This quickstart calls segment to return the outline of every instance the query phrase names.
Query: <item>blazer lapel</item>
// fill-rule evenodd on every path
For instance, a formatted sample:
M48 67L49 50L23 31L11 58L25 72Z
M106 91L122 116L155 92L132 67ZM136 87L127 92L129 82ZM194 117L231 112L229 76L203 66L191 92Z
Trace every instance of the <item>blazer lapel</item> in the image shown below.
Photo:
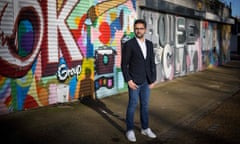
M145 38L146 50L146 59L148 59L150 52L149 44Z
M143 59L145 59L143 53L139 44L138 43L136 38L135 37L135 42L137 46L137 50L140 54ZM145 39L146 49L146 60L148 57L149 49L148 48L148 44L146 40Z

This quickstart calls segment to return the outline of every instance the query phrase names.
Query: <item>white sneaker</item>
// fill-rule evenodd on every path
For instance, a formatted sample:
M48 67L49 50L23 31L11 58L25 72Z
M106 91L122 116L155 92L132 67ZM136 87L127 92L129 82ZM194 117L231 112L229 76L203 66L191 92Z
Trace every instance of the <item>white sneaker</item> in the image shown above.
M153 133L150 128L146 128L148 129L143 129L141 130L141 134L142 134L149 137L150 138L156 138L157 137L156 134Z
M126 132L126 136L129 141L132 142L136 142L136 139L135 134L133 130L130 130Z

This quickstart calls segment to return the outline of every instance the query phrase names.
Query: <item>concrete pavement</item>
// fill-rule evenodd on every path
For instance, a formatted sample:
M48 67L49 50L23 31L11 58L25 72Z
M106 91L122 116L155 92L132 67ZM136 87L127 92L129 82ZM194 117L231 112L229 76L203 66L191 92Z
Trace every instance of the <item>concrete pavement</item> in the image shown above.
M59 143L64 144L68 143L77 144L98 144L129 143L125 137L125 112L128 98L127 93L122 93L117 95L109 97L96 101L86 98L79 101L66 104L59 104L31 110L13 113L6 115L0 116L1 132L1 141L5 140L9 143L35 143L48 144ZM174 128L177 126L185 127L198 119L206 113L211 110L238 91L240 88L240 61L234 60L224 65L216 68L207 69L201 72L194 73L183 77L179 77L171 81L165 82L157 85L151 92L149 112L150 116L150 126L159 138L152 140L141 135L139 131L140 129L139 110L136 111L135 120L135 128L137 143L142 144L150 143L158 144L165 143L166 140L174 136Z

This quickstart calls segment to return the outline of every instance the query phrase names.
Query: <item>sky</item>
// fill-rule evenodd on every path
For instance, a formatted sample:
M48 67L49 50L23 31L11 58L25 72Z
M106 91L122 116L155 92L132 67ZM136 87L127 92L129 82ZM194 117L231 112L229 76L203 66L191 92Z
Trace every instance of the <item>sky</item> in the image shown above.
M231 1L232 7L232 16L234 17L238 17L236 16L240 17L240 0L221 0L227 2L228 5Z

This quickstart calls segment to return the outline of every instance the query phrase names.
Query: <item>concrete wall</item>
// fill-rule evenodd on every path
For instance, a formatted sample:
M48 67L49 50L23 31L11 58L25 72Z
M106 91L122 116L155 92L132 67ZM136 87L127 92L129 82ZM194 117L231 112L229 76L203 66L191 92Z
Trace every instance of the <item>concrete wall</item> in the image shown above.
M165 1L176 4L177 5L179 5L190 8L195 8L196 6L196 1L190 0L163 0Z

